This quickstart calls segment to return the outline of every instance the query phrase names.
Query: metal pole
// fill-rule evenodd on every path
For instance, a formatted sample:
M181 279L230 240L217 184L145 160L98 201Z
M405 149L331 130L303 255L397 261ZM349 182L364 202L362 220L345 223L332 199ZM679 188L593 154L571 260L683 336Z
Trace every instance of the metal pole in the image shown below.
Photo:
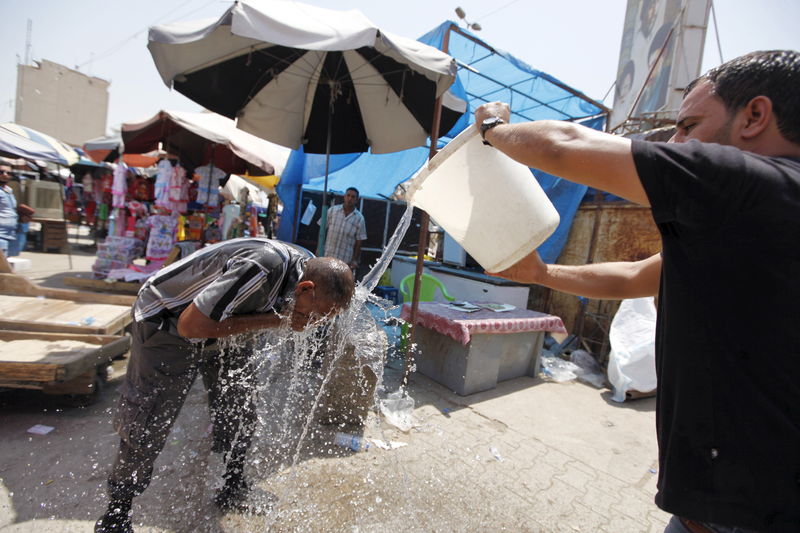
M405 367L403 383L407 383L413 366L412 349L415 333L419 302L420 283L424 265L424 258L428 240L428 229L430 218L426 211L421 210L421 216L415 275L412 297L408 336L406 344ZM433 117L430 138L429 160L436 154L438 141L441 113L441 98L437 98L434 105ZM449 29L443 36L442 51L447 53L449 45Z
M334 89L331 85L331 93L329 105L329 110L327 126L326 152L325 167L325 175L321 209L321 214L319 222L320 226L317 250L317 256L323 256L325 249L327 217L327 192L329 168L329 163L331 147L332 123Z

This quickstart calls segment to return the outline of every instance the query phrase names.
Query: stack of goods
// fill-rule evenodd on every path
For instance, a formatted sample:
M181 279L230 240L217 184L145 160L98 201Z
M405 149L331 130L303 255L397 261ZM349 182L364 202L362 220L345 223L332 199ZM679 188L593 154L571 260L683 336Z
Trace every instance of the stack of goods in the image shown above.
M132 237L108 236L103 243L99 243L97 247L97 258L92 268L95 278L101 279L105 279L111 270L126 268L133 263L134 259L142 257L144 252L144 244L142 240Z

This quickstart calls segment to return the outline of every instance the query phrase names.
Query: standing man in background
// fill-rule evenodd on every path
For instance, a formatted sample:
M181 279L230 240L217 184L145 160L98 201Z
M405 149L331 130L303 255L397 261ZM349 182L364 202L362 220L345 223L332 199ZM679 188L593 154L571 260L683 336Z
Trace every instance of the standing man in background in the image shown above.
M327 218L326 238L324 256L333 257L340 259L349 265L351 269L355 272L359 265L362 242L367 238L365 219L356 206L359 199L359 191L353 187L349 187L344 196L343 204L334 206L328 211Z
M12 188L8 184L11 179L11 166L0 162L0 250L7 258L9 255L9 250L14 248L14 245L17 238L17 227L18 223L17 204Z

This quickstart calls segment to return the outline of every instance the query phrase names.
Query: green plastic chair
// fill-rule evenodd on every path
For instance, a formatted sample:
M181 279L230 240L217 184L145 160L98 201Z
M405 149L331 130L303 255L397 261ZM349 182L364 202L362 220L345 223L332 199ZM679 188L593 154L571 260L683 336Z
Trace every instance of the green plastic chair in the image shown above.
M419 302L429 302L434 300L437 290L441 290L442 296L450 302L456 299L448 293L443 283L438 278L422 272L421 277L421 284L419 294ZM415 274L410 274L401 280L399 287L404 302L411 302L413 297ZM407 342L409 325L405 323L401 326L400 349L404 353Z
M443 297L449 301L455 300L455 297L451 296L442 282L438 278L422 272L421 277L421 285L419 293L419 301L424 302L433 301L437 291L437 289L441 290ZM403 302L411 302L413 293L415 274L410 274L402 279L400 283L399 289L403 297Z

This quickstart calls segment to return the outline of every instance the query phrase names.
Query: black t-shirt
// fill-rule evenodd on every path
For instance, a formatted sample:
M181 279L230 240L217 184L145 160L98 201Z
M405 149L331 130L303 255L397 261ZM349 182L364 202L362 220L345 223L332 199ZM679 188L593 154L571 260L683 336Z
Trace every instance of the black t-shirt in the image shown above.
M800 160L762 157L731 147L692 141L682 145L633 141L634 161L664 243L656 343L658 390L657 422L660 468L656 503L664 510L687 518L766 531L800 531Z

